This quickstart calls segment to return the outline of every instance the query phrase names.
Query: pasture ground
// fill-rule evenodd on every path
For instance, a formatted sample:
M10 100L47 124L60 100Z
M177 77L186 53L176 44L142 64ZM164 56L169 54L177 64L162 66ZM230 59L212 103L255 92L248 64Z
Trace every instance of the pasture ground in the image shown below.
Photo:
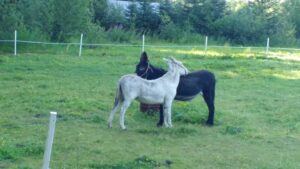
M139 112L139 104L135 101L127 112L126 117L127 131L120 131L117 113L113 129L108 129L106 121L113 104L117 80L122 75L134 72L136 63L139 61L140 49L134 48L120 48L105 47L103 48L84 48L83 57L76 57L75 49L71 55L65 51L59 52L55 50L30 53L25 52L16 57L5 53L0 54L0 168L25 169L33 169L42 167L43 152L48 128L49 111L58 111L58 117L52 155L51 169L70 168L89 168L93 169L108 168L115 169L148 168L173 168L177 169L206 168L260 168L300 168L300 61L289 60L289 53L277 53L287 59L283 60L264 57L264 53L257 52L253 54L247 50L240 51L219 49L211 50L205 54L202 50L155 48L147 49L152 64L167 68L161 58L172 55L181 60L190 70L207 69L215 73L217 78L215 127L208 127L204 125L207 115L207 109L201 96L190 102L173 102L173 129L156 128L158 114L150 115Z

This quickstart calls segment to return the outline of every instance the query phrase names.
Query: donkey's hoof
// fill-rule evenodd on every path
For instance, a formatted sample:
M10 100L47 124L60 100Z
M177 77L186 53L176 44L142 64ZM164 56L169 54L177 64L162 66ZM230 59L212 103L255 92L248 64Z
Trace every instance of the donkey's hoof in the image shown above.
M122 130L125 131L128 129L124 126L125 127L121 127Z
M208 121L210 120L206 121L206 125L211 127L212 125L213 127L214 123L213 121Z
M166 128L170 128L173 127L168 124L164 124L164 125Z
M166 123L165 123L163 125L165 128L169 128L169 125Z
M157 127L162 127L163 125L163 123L159 122L157 123Z

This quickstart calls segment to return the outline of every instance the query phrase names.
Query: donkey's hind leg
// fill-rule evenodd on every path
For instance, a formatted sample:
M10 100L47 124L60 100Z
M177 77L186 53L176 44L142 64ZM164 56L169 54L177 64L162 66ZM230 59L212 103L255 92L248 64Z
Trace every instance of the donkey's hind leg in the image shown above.
M208 118L206 124L208 125L212 125L210 126L214 125L214 115L215 111L214 102L215 92L215 88L213 85L210 89L203 91L203 97L207 105L209 112Z
M159 119L159 120L157 124L157 127L162 127L162 126L164 122L164 108L163 107L165 106L161 105L160 104L160 109L159 116L160 114Z
M124 124L124 123L125 119L124 121L126 111L129 106L130 106L131 102L132 101L126 100L124 100L124 101L121 108L120 115L120 125L123 130L126 130L126 128Z
M119 102L115 105L114 106L114 107L111 112L108 120L108 127L111 128L112 128L112 123L114 116L115 113L118 109L121 103Z

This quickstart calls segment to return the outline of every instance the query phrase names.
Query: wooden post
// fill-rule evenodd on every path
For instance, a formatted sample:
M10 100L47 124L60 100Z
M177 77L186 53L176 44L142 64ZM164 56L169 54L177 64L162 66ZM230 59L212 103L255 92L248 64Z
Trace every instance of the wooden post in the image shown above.
M269 51L269 36L267 39L266 54L268 55Z
M82 50L82 44L83 38L83 34L81 34L80 45L79 52L79 56L81 56Z
M56 117L57 113L55 112L50 112L50 116L49 127L47 140L44 154L43 165L42 169L49 169L50 164L50 160L52 148L52 144L53 142L55 129Z
M146 51L145 50L145 46L144 48L145 44L145 35L143 33L142 40L142 52Z
M205 53L207 50L208 40L208 36L206 36L205 41Z
M16 57L17 53L17 32L15 29L14 36L14 54Z

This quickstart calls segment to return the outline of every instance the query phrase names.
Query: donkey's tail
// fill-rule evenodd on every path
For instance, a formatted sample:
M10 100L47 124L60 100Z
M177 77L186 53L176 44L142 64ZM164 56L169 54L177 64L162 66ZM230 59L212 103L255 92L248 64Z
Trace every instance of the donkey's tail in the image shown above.
M118 108L120 104L124 99L121 86L119 82L118 85L118 87L116 91L116 94L113 108L110 114L108 121L108 127L110 128L112 127L112 123L114 115Z
M121 83L118 83L118 87L116 91L116 94L114 103L114 107L117 107L120 102L124 100L122 89L121 85L119 84Z

